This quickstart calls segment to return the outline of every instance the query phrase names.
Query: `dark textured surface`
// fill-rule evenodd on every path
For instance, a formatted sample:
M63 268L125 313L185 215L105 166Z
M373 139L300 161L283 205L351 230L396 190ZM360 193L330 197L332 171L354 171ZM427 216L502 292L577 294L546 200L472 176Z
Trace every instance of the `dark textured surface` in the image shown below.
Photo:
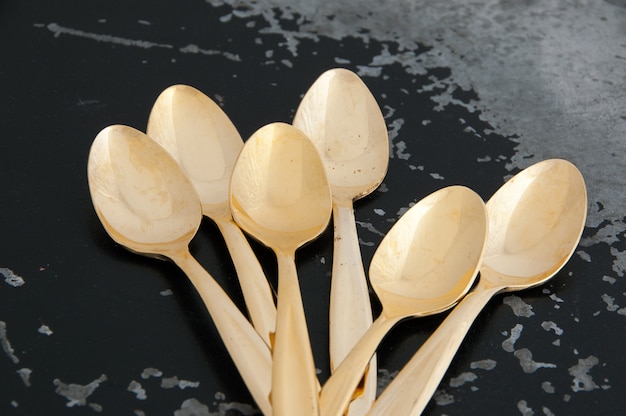
M360 73L383 109L390 132L391 159L388 174L381 188L355 205L366 269L377 245L404 209L432 191L453 183L469 186L486 199L509 177L531 160L545 156L584 160L586 148L567 148L568 137L526 141L522 114L503 128L493 125L490 105L499 85L486 90L481 77L478 90L453 81L460 67L429 64L414 72L404 60L431 61L445 42L446 31L432 44L421 43L408 50L370 29L339 38L336 24L329 18L328 36L316 26L307 30L309 7L295 15L279 5L260 14L243 2L136 2L112 5L107 2L4 2L0 6L0 378L0 415L81 414L252 414L251 401L200 301L180 271L168 263L133 255L115 244L104 231L93 211L85 178L88 148L98 131L109 124L126 124L144 130L152 103L163 89L178 82L195 86L220 103L245 138L270 121L291 121L302 94L322 71L341 65ZM583 174L590 178L590 221L579 250L551 282L540 288L494 298L472 328L427 412L434 415L505 414L617 414L626 402L623 353L626 317L623 214L615 210L616 200L601 199L620 180L611 175L605 182L584 163ZM327 328L332 236L329 229L321 238L299 251L297 257L304 300L321 381L328 377ZM403 322L384 340L379 353L382 379L394 373L437 326L442 316ZM231 262L215 226L206 220L192 244L192 251L240 305L241 300ZM607 140L605 166L623 164L623 140L597 134L590 143ZM271 279L275 279L275 263L268 250L255 244ZM534 315L525 317L507 304L529 305ZM620 111L619 101L606 101L607 112ZM533 362L519 360L529 350ZM297 39L297 54L287 40Z

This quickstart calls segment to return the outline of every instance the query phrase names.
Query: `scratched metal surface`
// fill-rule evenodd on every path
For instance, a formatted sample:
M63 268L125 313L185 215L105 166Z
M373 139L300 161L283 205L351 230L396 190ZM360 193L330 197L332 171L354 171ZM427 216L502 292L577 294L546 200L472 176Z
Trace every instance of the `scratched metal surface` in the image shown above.
M255 414L256 410L201 303L180 272L171 264L130 254L107 237L92 209L86 182L86 162L89 145L99 130L110 124L126 124L144 130L152 102L165 87L178 83L192 84L220 103L245 138L267 122L291 120L302 94L321 72L335 66L348 67L361 75L383 109L390 134L391 157L388 175L380 189L355 205L366 269L379 241L408 206L434 190L450 184L466 184L487 200L508 177L534 162L551 157L567 158L579 166L588 184L589 216L581 245L566 267L544 287L494 298L475 323L426 413L430 415L507 414L617 414L626 403L623 350L626 339L625 133L626 129L626 9L623 1L481 2L350 1L209 1L109 3L104 1L4 2L0 4L0 397L1 415L78 414L192 415ZM298 266L320 380L328 377L326 325L332 237L329 231L297 253ZM442 316L403 322L384 340L379 353L381 388L442 320ZM241 306L233 269L216 227L206 220L192 244L193 252ZM267 249L254 245L270 276L275 280L275 263Z

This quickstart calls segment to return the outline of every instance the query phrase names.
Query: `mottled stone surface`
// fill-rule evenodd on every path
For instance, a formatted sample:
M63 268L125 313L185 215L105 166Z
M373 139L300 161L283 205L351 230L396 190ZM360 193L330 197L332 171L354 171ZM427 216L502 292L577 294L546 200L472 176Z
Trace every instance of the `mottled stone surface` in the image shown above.
M0 5L0 366L0 415L67 413L88 414L253 415L256 410L201 303L182 273L170 264L128 253L106 235L91 206L85 170L90 143L101 128L113 123L126 124L144 130L152 103L163 89L178 82L193 85L214 99L229 115L245 139L265 123L291 120L302 94L322 71L341 65L361 75L383 109L390 137L390 170L378 191L354 204L365 270L380 240L406 210L426 194L453 183L467 185L487 199L518 170L543 159L557 157L571 160L581 169L588 187L589 213L581 244L568 264L544 287L495 297L479 317L425 413L431 415L514 414L618 414L623 408L623 349L626 342L626 191L626 4L622 1L567 0L558 2L369 0L349 1L239 0L137 1L132 6L102 2L7 0ZM320 381L328 378L327 333L329 279L332 261L332 235L330 230L298 253L298 268ZM385 386L443 318L439 316L402 322L379 347L380 389ZM191 247L193 253L243 308L234 271L216 226L205 220ZM275 259L264 247L254 245L271 281L276 283Z

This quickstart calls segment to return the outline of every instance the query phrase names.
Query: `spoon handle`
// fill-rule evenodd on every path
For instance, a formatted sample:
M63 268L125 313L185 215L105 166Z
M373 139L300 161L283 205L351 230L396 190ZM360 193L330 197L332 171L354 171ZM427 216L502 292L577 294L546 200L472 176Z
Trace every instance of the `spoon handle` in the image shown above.
M186 250L169 256L186 274L203 300L226 347L241 376L257 404L264 415L272 415L272 409L269 399L271 388L271 376L272 360L269 348L259 336L246 318L210 274Z
M272 395L271 400L275 416L311 415L317 416L319 411L318 397L319 393L319 386L304 311L296 269L294 255L281 252L277 250L278 270L278 298L276 332L273 350L272 385Z
M480 312L488 302L501 288L481 288L479 284L474 291L470 292L451 312L432 335L427 340L387 387L374 404L367 416L398 415L420 415L430 400L441 381L472 324Z
M223 236L234 263L247 308L252 322L256 330L267 345L271 347L271 337L275 333L276 317L276 308L273 296L273 292L258 260L240 228L235 223L232 219L215 221Z
M330 348L331 370L334 371L342 362L366 331L371 327L373 319L367 282L365 275L356 227L355 216L351 201L344 203L335 201L333 205L334 233L333 259L329 314ZM377 374L376 357L372 354L362 394L353 401L350 407L350 414L362 415L370 408L376 396Z
M352 397L365 371L371 372L372 369L367 370L368 363L375 352L381 340L393 326L398 322L399 318L387 318L382 314L369 328L331 376L323 386L320 395L320 412L321 416L339 416L344 415Z

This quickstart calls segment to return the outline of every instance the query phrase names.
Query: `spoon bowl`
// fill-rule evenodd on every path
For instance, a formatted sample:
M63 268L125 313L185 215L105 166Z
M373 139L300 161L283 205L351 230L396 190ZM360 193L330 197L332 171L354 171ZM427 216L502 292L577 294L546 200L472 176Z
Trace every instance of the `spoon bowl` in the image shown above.
M375 416L392 414L419 415L426 406L439 384L473 322L490 299L499 293L521 290L542 284L554 276L568 261L578 244L585 224L587 205L586 189L582 175L574 165L567 161L559 159L550 159L538 163L520 172L501 187L486 204L489 220L489 231L478 284L454 309L405 366L376 401L369 414Z
M373 256L369 271L370 284L381 301L385 316L423 316L447 310L465 294L474 282L483 253L487 229L487 218L484 203L476 193L464 186L449 186L431 194L409 209L387 234Z
M503 185L486 204L491 226L482 268L496 273L490 275L493 283L505 286L504 291L520 290L543 284L561 269L571 256L577 245L583 230L587 207L585 185L582 176L572 163L557 158L538 163L526 169Z
M295 252L297 248L316 237L327 227L331 213L331 195L323 164L313 144L301 131L292 126L282 123L273 123L261 128L248 139L237 161L231 178L230 203L234 218L240 227L274 251L278 261L278 297L276 331L273 347L272 388L271 397L274 415L317 415L319 386L302 301L295 262Z
M194 185L200 197L204 215L211 217L229 216L228 193L230 176L237 158L243 146L243 141L233 123L219 106L201 91L186 85L175 85L167 88L159 95L150 113L147 129L147 135L157 142L175 159Z
M175 173L179 170L176 162L168 157L163 157L163 150L157 145L146 139L143 133L129 127L121 126L112 126L102 131L94 141L90 151L88 173L89 184L93 203L97 214L109 235L118 243L139 254L152 255L187 246L196 233L201 221L201 209L195 189L185 176ZM178 203L178 201L188 201L189 203Z
M147 131L148 135L168 151L191 181L199 195L203 214L215 222L223 237L233 260L244 298L251 320L259 334L269 346L275 329L276 313L273 292L259 262L244 235L234 222L230 210L228 198L230 178L237 158L243 147L243 140L229 118L215 102L195 88L185 85L174 85L163 91L157 99L150 114Z
M389 156L389 145L386 125L379 106L369 89L356 74L346 69L336 68L327 71L320 76L306 93L294 117L293 125L303 131L316 146L327 169L328 180L332 189L333 198L344 201L352 201L369 194L381 183L387 171Z
M283 123L273 123L259 129L247 142L238 160L231 179L231 206L234 218L243 229L267 246L287 251L292 251L320 235L329 224L331 208L331 196L324 168L317 152L308 138L301 132L295 128Z
M387 234L374 254L370 268L370 281L382 304L384 310L333 374L323 386L320 397L321 414L331 416L343 414L370 358L386 333L401 319L431 315L448 309L467 293L475 279L483 253L487 229L486 207L483 201L474 191L462 186L451 186L430 194L407 211Z
M144 134L130 127L118 125L105 128L96 136L90 150L88 164L88 182L94 208L106 231L115 241L132 251L146 255L171 259L185 272L203 300L229 353L256 402L265 414L271 414L272 410L268 399L271 389L271 355L267 346L228 296L208 273L189 254L188 245L198 229L202 217L199 199L194 187L172 157L161 147Z

